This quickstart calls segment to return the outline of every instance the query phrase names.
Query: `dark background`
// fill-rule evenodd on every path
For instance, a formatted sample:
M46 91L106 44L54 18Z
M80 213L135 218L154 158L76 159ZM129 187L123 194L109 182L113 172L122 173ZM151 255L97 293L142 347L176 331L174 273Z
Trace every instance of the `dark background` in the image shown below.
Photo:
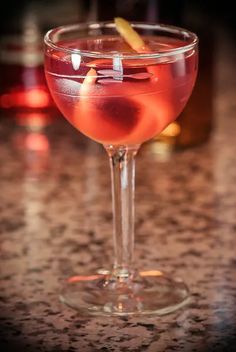
M101 0L95 1L83 0L33 0L9 0L0 2L0 32L2 36L12 33L18 33L22 31L22 27L26 13L33 13L35 20L38 24L42 34L51 27L77 21L100 20L109 20L116 16L121 16L134 21L142 21L146 20L182 26L194 31L200 36L200 44L205 55L211 57L213 48L213 42L221 37L220 40L224 40L224 36L230 36L233 42L236 36L236 15L231 1L210 1L196 0L192 1L176 0L164 0L160 1L150 0ZM3 345L1 340L0 345L6 348L9 351L24 351L24 344L19 341L18 346L11 346L10 341ZM212 350L207 341L204 351L208 352ZM224 351L234 350L232 345ZM1 335L4 336L3 328L0 325ZM230 341L225 340L226 344L229 345Z
M91 20L107 20L116 15L125 17L130 20L152 20L170 24L181 25L187 24L191 27L197 23L205 28L206 32L210 29L216 30L224 29L234 36L236 27L234 6L232 1L220 1L194 0L192 1L182 0L96 0L23 0L19 1L15 0L1 1L0 7L1 19L0 23L1 33L9 31L18 30L22 21L23 16L27 9L35 7L39 9L37 14L40 19L44 16L51 18L45 21L43 30L55 24L64 24L71 21L72 19L80 21ZM58 15L58 8L63 5L70 9L60 19ZM50 13L43 14L41 9L50 9Z

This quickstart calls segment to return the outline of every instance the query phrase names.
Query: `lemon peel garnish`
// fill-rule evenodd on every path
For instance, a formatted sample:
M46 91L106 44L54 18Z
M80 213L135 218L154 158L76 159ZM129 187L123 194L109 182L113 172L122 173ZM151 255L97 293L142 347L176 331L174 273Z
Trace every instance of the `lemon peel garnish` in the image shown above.
M134 30L128 21L120 17L115 17L114 20L116 27L117 30L124 40L129 44L131 48L138 52L141 52L145 50L145 44L143 40L139 34Z

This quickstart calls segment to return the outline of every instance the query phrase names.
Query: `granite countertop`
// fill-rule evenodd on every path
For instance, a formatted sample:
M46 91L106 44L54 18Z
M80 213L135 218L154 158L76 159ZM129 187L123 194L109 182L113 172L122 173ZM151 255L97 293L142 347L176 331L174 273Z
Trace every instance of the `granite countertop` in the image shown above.
M32 136L10 120L0 119L0 187L1 191L0 214L0 286L0 338L2 350L35 351L80 351L84 352L103 351L145 351L149 352L174 351L232 351L236 344L236 146L235 138L236 124L234 60L230 47L225 42L218 53L217 82L215 101L215 127L209 142L200 146L173 153L163 160L148 147L142 148L137 159L136 223L135 260L138 266L144 268L157 268L183 278L190 288L193 300L189 306L173 314L163 317L121 318L84 318L59 302L58 295L62 280L73 273L94 270L111 264L113 255L112 248L112 220L110 186L110 176L107 157L102 147L79 135L68 123L61 120L48 126L45 134L38 134L32 143Z

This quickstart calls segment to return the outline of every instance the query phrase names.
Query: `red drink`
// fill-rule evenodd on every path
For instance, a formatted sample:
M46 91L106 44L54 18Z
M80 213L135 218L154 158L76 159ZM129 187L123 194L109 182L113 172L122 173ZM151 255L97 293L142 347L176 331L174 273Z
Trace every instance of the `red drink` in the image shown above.
M45 71L49 87L56 104L67 119L80 131L89 137L103 144L108 154L111 170L113 209L114 266L111 271L104 270L88 275L75 275L67 280L60 295L61 301L82 313L105 316L116 315L125 316L157 314L161 315L169 313L189 303L189 290L182 281L170 278L158 270L139 271L133 268L134 220L135 157L141 144L159 133L180 114L190 95L196 78L197 68L197 36L187 30L171 26L143 23L130 23L119 17L112 22L96 23L85 23L55 28L46 33L45 40ZM142 40L139 34L147 34Z
M103 53L103 58L85 56L81 59L80 53L69 53L50 49L46 51L45 69L47 81L52 95L57 105L65 117L80 131L92 139L104 144L123 145L139 144L150 139L161 132L168 124L175 120L183 109L192 91L197 73L197 54L195 49L186 50L186 41L164 37L144 37L145 43L152 53L161 53L165 52L165 56L143 59L127 58L121 59L121 55L135 55L120 36L101 36L99 37L57 42L65 48L85 50ZM174 53L166 54L166 50L180 48Z

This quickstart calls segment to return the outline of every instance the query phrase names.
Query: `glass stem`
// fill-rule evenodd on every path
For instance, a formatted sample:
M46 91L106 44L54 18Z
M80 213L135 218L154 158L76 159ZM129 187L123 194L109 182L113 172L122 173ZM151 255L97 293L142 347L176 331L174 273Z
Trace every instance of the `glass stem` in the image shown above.
M112 192L113 216L113 234L115 258L114 265L114 274L118 277L126 277L130 276L132 272L131 265L132 265L134 241L134 202L135 180L135 156L138 150L139 144L134 146L105 146L109 156L111 172Z

